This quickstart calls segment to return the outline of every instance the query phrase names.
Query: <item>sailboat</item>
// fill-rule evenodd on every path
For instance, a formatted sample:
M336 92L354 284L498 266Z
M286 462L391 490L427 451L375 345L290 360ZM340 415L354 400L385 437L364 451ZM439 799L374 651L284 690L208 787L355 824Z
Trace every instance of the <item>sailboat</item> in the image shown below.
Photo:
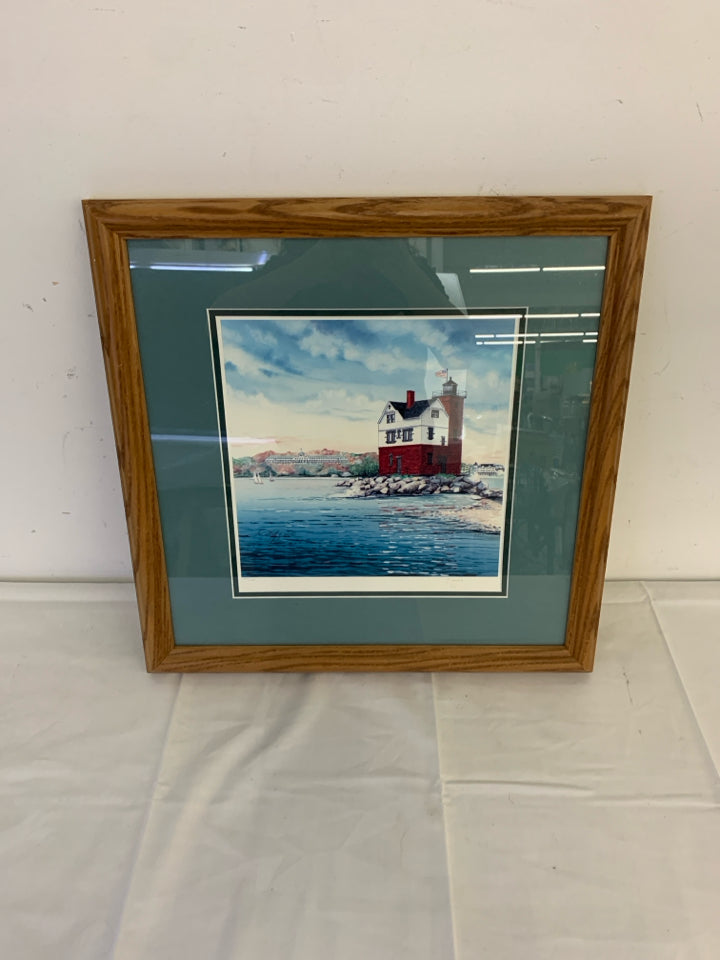
M258 474L260 473L255 473L253 476L253 483L262 485L263 483L262 477Z

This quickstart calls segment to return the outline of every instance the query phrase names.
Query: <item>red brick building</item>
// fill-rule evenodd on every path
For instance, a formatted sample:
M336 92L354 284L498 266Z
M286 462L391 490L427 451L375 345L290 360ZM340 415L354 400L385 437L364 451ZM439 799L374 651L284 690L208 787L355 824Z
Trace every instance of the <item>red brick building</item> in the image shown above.
M378 421L379 474L432 475L442 473L459 475L461 471L464 395L458 393L457 383L449 377L443 385L441 393L429 399L416 400L414 391L408 390L405 402L388 400Z

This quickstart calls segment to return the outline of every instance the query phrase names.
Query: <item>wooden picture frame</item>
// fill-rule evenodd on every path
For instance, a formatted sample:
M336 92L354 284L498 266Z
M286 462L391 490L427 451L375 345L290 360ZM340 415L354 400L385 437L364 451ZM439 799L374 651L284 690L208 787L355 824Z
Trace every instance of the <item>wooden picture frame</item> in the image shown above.
M85 200L83 204L147 666L150 671L592 670L651 204L650 197L518 197ZM200 611L190 605L179 613L168 573L168 548L173 532L164 526L158 482L157 426L151 425L150 402L161 390L151 382L147 343L153 329L152 296L147 293L143 334L138 335L138 288L131 275L130 249L142 249L142 243L183 241L189 246L268 237L282 243L294 238L340 240L425 238L428 250L436 237L448 245L456 239L561 238L599 238L606 246L602 302L594 361L588 418L579 470L571 475L578 488L578 506L573 508L569 593L560 605L565 631L550 642L539 642L530 625L524 638L514 626L510 642L493 642L493 635L469 643L470 619L485 623L485 614L467 614L458 635L401 643L377 632L374 603L393 604L392 597L365 597L366 608L350 604L347 609L368 611L368 631L359 642L315 640L325 608L336 615L344 598L329 600L314 595L313 616L303 625L303 603L283 596L287 611L275 637L272 617L266 635L242 636L243 615L238 612L238 641L213 642L213 601ZM486 606L461 607L502 617L502 604L522 612L526 579L518 577L504 597L481 600ZM518 334L514 342L545 344L542 333ZM208 438L218 464L224 440L218 432ZM207 353L196 358L206 377L212 363L209 344ZM197 315L197 330L208 336L208 313ZM556 269L532 266L497 268L506 272ZM528 601L528 624L543 619ZM273 282L266 282L262 303L275 307L267 298ZM288 643L284 624L298 631ZM232 487L236 461L228 454ZM553 531L542 540L547 555ZM592 269L565 265L557 270ZM549 392L559 389L549 376ZM175 598L184 590L177 580ZM186 631L178 642L180 621ZM512 536L514 518L506 519Z

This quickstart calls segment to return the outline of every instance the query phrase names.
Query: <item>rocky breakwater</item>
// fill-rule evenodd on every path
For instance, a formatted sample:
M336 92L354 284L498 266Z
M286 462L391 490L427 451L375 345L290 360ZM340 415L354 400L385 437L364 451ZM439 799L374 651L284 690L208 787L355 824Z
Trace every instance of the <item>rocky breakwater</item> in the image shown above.
M446 519L461 522L482 532L499 535L501 531L503 491L491 489L481 480L473 480L466 476L449 477L445 476L405 476L392 475L342 480L336 486L346 488L346 496L382 498L399 497L425 497L443 494L460 495L464 499L455 501L444 497L433 505L433 512Z

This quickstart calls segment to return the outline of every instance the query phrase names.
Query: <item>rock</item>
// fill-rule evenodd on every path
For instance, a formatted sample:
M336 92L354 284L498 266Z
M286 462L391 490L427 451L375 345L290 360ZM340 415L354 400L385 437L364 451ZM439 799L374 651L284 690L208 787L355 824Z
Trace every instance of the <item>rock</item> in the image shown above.
M484 498L497 502L503 499L502 491L489 489L483 481L472 481L466 476L459 476L448 482L440 480L434 476L402 476L395 474L368 478L342 479L334 485L346 488L349 496L366 496L373 497L393 495L398 496L426 496L441 493L451 493L457 495L471 494L475 497Z

